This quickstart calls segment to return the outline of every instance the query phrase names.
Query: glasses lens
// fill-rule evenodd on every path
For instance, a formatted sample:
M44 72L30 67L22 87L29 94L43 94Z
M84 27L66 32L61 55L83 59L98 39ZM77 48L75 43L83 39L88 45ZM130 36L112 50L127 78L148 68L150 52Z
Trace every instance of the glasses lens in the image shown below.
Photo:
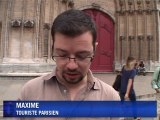
M81 64L82 62L82 64L86 63L90 63L91 62L93 58L92 57L88 57L81 59L83 58L73 58L68 57L56 56L52 56L52 58L55 62L66 63L70 62L72 58L74 60L74 62Z

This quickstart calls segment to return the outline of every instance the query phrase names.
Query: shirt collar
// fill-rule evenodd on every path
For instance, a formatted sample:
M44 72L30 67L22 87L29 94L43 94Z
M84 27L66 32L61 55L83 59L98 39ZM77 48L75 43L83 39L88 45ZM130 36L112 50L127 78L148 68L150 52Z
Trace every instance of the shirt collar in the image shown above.
M92 85L92 89L97 90L95 89L100 89L100 86L98 84L97 78L94 77L90 69L89 70L87 74L88 81L90 85L91 87Z

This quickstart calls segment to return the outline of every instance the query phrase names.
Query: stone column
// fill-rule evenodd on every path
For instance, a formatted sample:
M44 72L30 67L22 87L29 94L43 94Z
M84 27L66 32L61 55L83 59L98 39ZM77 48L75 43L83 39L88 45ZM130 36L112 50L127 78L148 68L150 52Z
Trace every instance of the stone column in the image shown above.
M143 51L144 37L143 35L139 35L137 36L138 44L138 56L139 60L143 60L142 55L143 53L144 55Z
M43 17L42 19L43 13L42 15L43 12L41 11L45 10L41 8L43 8L43 4L42 0L36 0L36 4L35 5L36 9L35 16L35 22L36 20L35 25L35 30L34 28L35 31L34 40L35 38L34 43L34 50L33 57L36 61L40 59L41 55L40 57L41 51L41 33L42 35L40 28L41 23L42 25L42 22L40 23L40 18L41 20L42 21L43 21Z
M9 0L11 1L7 1L6 5L7 3L6 8L5 15L5 19L3 19L4 21L4 25L2 27L2 31L4 32L4 36L3 34L2 36L3 44L2 42L4 50L3 53L3 60L4 62L6 57L7 59L8 55L8 51L9 37L9 31L10 19L9 19L11 16L12 2L14 1Z
M47 61L49 53L48 55L49 48L48 50L49 46L49 34L50 36L49 32L50 28L50 24L46 23L44 25L44 30L42 31L44 31L43 35L44 33L43 37L44 35L43 49L44 47L43 52L43 56L46 61Z

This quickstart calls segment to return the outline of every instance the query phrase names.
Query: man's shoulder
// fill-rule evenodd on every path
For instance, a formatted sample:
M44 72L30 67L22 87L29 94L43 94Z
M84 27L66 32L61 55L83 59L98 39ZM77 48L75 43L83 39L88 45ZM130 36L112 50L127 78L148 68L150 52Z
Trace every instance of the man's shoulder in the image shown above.
M107 99L115 100L119 100L120 99L117 91L110 85L97 78L95 78L96 83L94 84L98 84L97 85L102 93L103 96L106 96Z
M28 81L29 82L26 82L22 88L20 97L18 98L21 100L35 100L41 98L43 98L43 93L45 86L47 86L51 84L47 82L53 81L52 80L52 76L51 79L47 79L51 77L47 77L50 76L50 72L49 74L45 74L39 77L37 77Z
M106 92L110 91L115 92L114 88L110 85L106 83L99 79L97 79L98 83L101 88L102 89L108 91Z
M31 86L39 86L39 85L44 83L45 79L47 82L50 78L51 80L51 73L46 73L38 77L32 79L25 83L24 87ZM53 76L52 75L52 77L53 77Z
M100 86L106 88L107 86L107 88L111 86L100 79L99 78L95 78L95 82Z

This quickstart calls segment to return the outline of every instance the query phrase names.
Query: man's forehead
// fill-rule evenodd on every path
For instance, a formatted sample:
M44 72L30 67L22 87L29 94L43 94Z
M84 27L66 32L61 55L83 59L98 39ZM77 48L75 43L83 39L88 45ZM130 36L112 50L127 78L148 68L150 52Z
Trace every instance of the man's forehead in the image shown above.
M57 37L62 36L70 38L76 38L80 36L86 35L86 34L91 37L92 37L93 40L92 33L89 31L84 32L79 34L74 35L70 35L58 32L57 31L54 35L54 40L57 36L59 36Z
M93 52L89 50L80 50L75 52L77 53L75 54L84 54L82 53L89 54ZM55 52L68 53L68 51L64 49L60 48L55 48L54 52L55 50Z

